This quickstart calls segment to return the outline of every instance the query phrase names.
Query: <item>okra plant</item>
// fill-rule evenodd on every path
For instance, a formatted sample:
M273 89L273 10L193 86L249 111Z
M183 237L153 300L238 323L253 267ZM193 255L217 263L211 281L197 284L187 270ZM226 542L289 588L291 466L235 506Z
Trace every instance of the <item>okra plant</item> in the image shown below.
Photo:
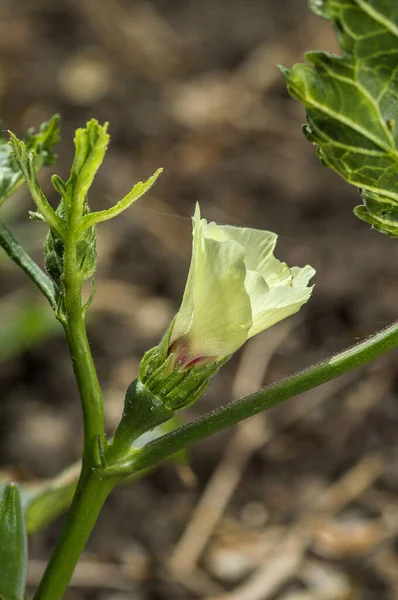
M59 120L56 115L36 133L31 129L21 141L13 134L0 140L0 205L25 183L36 206L30 218L43 220L49 229L44 243L44 269L35 263L4 223L0 220L0 243L7 255L21 268L43 294L65 332L81 402L84 434L81 465L71 467L48 485L31 489L12 483L5 485L0 506L0 599L22 600L26 593L27 535L39 529L70 504L65 524L36 593L35 600L56 600L62 598L107 495L126 478L139 474L199 440L362 365L398 346L398 324L396 323L336 355L238 401L229 404L183 426L175 425L175 414L200 399L213 376L246 340L297 312L311 298L314 269L310 266L289 266L275 257L276 233L206 222L197 204L193 218L192 257L181 306L158 345L142 357L137 377L127 389L121 420L112 437L106 437L102 394L86 332L86 314L95 298L96 240L98 225L126 210L152 187L162 170L158 169L145 183L139 182L123 199L104 211L90 204L90 188L105 156L109 138L106 126L93 119L75 133L75 155L67 181L54 174L51 180L60 200L54 210L38 183L37 171L56 162L53 149L59 138ZM398 237L398 5L396 0L312 0L311 7L316 14L332 21L342 50L341 57L323 52L308 52L307 63L281 68L290 94L304 105L308 119L303 132L316 147L320 161L358 188L363 203L354 209L355 215L391 238ZM156 431L151 442L135 443L145 432ZM83 301L82 288L91 281L91 295Z

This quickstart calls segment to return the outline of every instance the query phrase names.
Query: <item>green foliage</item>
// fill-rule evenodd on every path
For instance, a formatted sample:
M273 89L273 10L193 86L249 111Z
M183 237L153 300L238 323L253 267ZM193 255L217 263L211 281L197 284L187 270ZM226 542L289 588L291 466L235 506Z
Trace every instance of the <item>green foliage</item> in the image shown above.
M22 600L25 592L27 561L27 537L19 489L17 485L11 483L5 489L0 505L0 597L6 600Z
M42 191L37 178L37 154L35 150L29 150L27 146L23 141L19 139L10 131L10 145L13 156L18 165L20 170L23 175L26 184L39 211L30 213L32 218L42 220L62 237L65 229L63 220L56 214Z
M59 115L55 115L47 122L43 123L36 134L33 128L29 129L24 136L23 140L28 152L35 151L35 162L36 170L39 170L41 166L47 166L55 163L55 156L53 152L53 146L59 142ZM24 177L18 163L14 158L10 147L3 133L0 132L0 205L24 182Z
M285 76L290 94L305 106L308 122L304 127L304 132L308 139L317 145L318 155L323 164L333 169L347 181L360 189L364 205L355 208L355 214L372 225L377 230L393 237L398 237L398 9L397 0L311 0L311 8L319 15L332 21L344 56L338 56L323 52L308 52L305 57L313 64L295 64L292 69L280 68Z
M80 464L76 463L63 471L52 479L30 482L23 482L19 484L19 489L22 507L24 512L27 532L31 534L43 528L49 522L68 508L74 493L80 471ZM3 493L10 481L9 476L7 472L0 472L0 494Z
M107 131L108 124L100 125L97 120L91 119L84 128L77 129L74 141L75 145L75 155L68 181L63 181L59 175L53 175L51 183L60 196L58 208L54 210L43 193L37 179L37 168L39 152L43 152L45 142L41 141L32 146L29 141L19 140L10 132L10 144L14 161L24 178L37 207L36 211L30 213L31 219L40 219L48 224L49 230L45 242L45 263L47 271L56 285L58 306L61 312L57 312L58 317L62 320L61 310L66 262L66 244L70 248L69 263L74 275L81 283L94 275L96 264L96 225L101 222L113 218L125 210L151 187L160 173L160 169L144 183L140 182L119 202L110 209L91 213L88 200L88 193L98 170L104 159L110 137ZM53 126L48 133L48 139L55 140L55 130ZM50 155L47 151L42 160L50 161ZM75 255L72 259L71 251Z
M88 214L82 219L80 230L83 231L88 228L102 222L112 219L125 210L141 197L152 187L159 176L164 171L160 167L155 173L144 182L141 181L137 183L127 195L114 206L109 209Z
M91 119L87 124L85 128L77 128L74 139L75 149L75 155L69 178L65 185L64 197L66 217L68 221L75 216L84 214L84 206L87 196L88 191L92 184L98 170L104 159L110 137L107 132L108 122L101 126L96 119ZM61 180L59 177L54 186L59 189Z

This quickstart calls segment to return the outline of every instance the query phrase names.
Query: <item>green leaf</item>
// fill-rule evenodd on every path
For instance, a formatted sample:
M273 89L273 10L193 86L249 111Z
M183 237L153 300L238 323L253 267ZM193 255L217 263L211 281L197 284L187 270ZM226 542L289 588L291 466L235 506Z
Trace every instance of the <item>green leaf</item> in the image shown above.
M311 8L319 15L332 21L344 56L338 56L323 52L310 52L305 55L311 64L296 64L290 69L280 68L286 79L289 93L305 106L308 121L304 128L304 132L308 139L317 145L318 155L322 163L336 171L348 182L359 188L364 205L355 209L355 214L378 230L393 237L398 237L398 16L398 4L396 0L311 0Z
M155 173L144 182L141 181L136 184L128 194L113 207L109 209L88 214L83 218L80 227L80 231L82 231L97 224L111 219L115 217L125 210L143 195L152 187L159 176L164 171L160 167Z
M27 539L26 530L19 489L17 484L10 483L5 489L0 505L0 596L6 600L22 600L24 596L25 591L27 564Z
M78 128L75 133L74 144L75 142L75 155L69 180L66 184L66 188L65 207L68 219L74 209L77 214L81 215L83 211L87 193L104 158L110 138L107 132L108 122L101 126L96 119L92 119L87 123L85 128ZM52 182L58 187L60 187L60 181Z
M10 138L9 144L12 150L12 154L19 168L34 201L38 209L38 213L33 213L33 218L40 218L42 214L43 220L62 238L65 231L65 225L63 220L56 214L43 193L37 178L37 160L38 156L35 150L29 150L24 141L20 140L10 131Z
M29 129L25 135L24 140L26 146L29 151L33 150L36 155L40 166L50 166L56 162L56 156L53 151L53 147L60 141L60 116L56 113L48 122L44 122L40 127L38 133L36 133L34 128Z
M30 535L43 528L49 522L67 509L72 499L80 473L81 463L75 463L51 479L47 479L30 482L23 482L19 484L22 507L24 511L27 531ZM10 480L11 474L6 471L0 471L0 494L5 489Z
M36 157L36 168L37 172L42 166L47 166L53 164L56 159L55 155L52 150L54 145L58 143L59 139L59 115L55 115L47 122L43 123L36 134L33 128L28 130L24 137L24 142L28 151L34 150ZM24 179L22 172L18 164L14 158L5 136L0 129L0 205L23 183Z

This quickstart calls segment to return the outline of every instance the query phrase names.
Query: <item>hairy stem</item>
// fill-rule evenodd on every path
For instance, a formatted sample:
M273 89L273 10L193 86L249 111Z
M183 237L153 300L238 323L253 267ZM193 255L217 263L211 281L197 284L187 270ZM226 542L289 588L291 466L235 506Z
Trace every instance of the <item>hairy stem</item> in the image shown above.
M84 457L88 462L90 466L99 466L100 461L97 451L105 448L104 415L102 394L98 379L87 336L84 320L81 314L70 318L65 327L67 334L69 349L73 364L74 373L78 386L82 403L84 430Z
M55 284L52 281L36 263L19 243L1 219L0 222L0 245L11 259L23 270L36 285L47 299L54 310L57 308Z
M82 302L82 276L77 263L75 236L71 232L65 241L64 254L64 275L63 279L64 291L64 315L63 322L67 338L75 376L78 386L82 404L84 427L84 442L82 468L76 491L62 532L35 596L35 600L58 600L62 598L104 502L116 481L101 478L102 458L106 445L102 392L99 383L86 332Z
M334 356L246 397L218 409L150 443L134 453L130 461L121 464L108 467L108 473L127 474L149 468L168 457L198 441L297 395L316 387L367 363L398 346L398 321L385 329L373 335L366 340L339 353Z
M76 247L74 236L70 236L65 242L64 261L64 297L66 316L64 326L67 338L75 376L79 390L82 405L84 425L84 452L83 457L89 467L99 466L97 447L104 449L106 444L105 437L104 412L102 394L88 340L85 323L81 292L82 284L81 274L77 266Z

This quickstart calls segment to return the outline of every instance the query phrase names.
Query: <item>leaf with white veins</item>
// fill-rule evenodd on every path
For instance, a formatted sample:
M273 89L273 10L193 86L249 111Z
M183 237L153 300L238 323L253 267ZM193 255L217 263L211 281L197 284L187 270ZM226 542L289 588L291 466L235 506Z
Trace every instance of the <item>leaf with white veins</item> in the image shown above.
M359 188L364 204L355 208L355 215L366 221L379 231L393 237L398 237L398 6L397 0L310 0L311 7L317 14L332 21L344 56L339 56L323 52L310 52L305 55L310 64L296 64L290 69L280 68L285 76L289 93L305 106L308 121L304 128L304 132L308 139L317 145L318 155L322 163L336 171L348 182Z

